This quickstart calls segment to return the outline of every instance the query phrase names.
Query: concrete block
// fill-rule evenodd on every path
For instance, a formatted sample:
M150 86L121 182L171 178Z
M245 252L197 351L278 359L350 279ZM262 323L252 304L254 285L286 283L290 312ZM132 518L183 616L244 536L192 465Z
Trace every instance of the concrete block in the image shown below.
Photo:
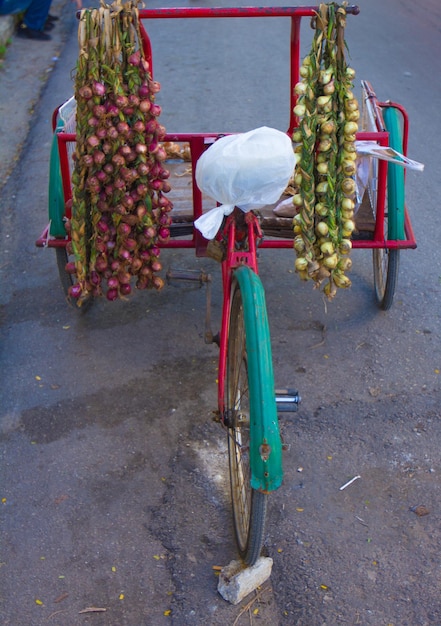
M218 591L224 599L234 605L238 604L241 600L264 583L270 577L273 563L272 559L268 557L260 557L252 567L248 567L239 561L233 561L221 570L218 585Z
M9 15L0 15L0 45L5 46L8 42L8 41L12 36L15 30L16 23L15 16Z

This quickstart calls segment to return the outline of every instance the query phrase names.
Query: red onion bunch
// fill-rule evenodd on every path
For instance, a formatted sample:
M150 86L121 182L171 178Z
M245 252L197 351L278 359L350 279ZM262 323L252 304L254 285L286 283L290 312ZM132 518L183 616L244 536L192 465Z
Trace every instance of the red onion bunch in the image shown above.
M171 204L165 194L171 189L168 180L169 173L164 167L166 153L162 144L166 131L158 119L161 109L154 99L161 86L152 79L142 48L136 4L128 2L118 12L104 4L99 10L84 10L81 14L79 30L80 51L75 84L77 107L77 128L75 166L72 178L73 194L72 217L70 227L77 282L73 287L71 296L80 298L105 293L109 301L130 294L133 282L139 289L163 287L163 280L157 275L161 270L158 244L170 238Z

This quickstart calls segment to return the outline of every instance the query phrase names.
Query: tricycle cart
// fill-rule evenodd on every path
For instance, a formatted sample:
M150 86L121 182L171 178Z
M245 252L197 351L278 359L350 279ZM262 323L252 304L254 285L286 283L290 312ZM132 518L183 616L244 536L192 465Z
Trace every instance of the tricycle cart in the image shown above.
M240 554L246 563L253 564L260 555L264 536L267 494L282 483L281 445L277 419L277 412L296 410L300 399L296 391L289 389L277 391L274 384L270 340L263 286L258 276L257 249L287 249L293 246L292 218L278 217L273 211L275 204L245 214L236 208L224 221L215 243L206 240L193 223L213 206L214 200L204 196L196 181L196 166L203 153L223 134L219 132L204 133L174 133L165 135L164 143L169 155L166 165L170 172L170 198L173 204L170 241L159 243L159 247L194 249L197 256L216 256L222 265L223 304L220 334L206 333L207 341L217 342L220 348L219 360L218 408L219 420L228 433L229 463L235 533ZM387 309L392 305L397 278L400 249L415 248L416 244L404 198L404 170L399 164L371 158L366 189L355 218L356 228L352 238L352 248L372 248L373 254L375 296L380 308ZM63 220L70 219L72 202L72 148L76 139L72 101L55 111L53 119L54 143L50 182L50 222L37 241L37 246L55 248L61 282L67 297L74 278L65 268L71 254L69 235L64 231ZM189 8L159 8L140 10L142 45L153 74L153 50L145 25L159 19L170 19L283 17L291 22L290 57L290 120L287 133L290 138L298 122L294 113L296 98L294 87L299 80L300 52L300 26L303 18L314 18L319 7L193 7ZM356 140L374 142L380 146L389 146L406 156L408 137L408 117L403 107L393 102L379 102L369 82L363 82L363 124ZM346 14L356 15L359 11L357 6L346 6Z

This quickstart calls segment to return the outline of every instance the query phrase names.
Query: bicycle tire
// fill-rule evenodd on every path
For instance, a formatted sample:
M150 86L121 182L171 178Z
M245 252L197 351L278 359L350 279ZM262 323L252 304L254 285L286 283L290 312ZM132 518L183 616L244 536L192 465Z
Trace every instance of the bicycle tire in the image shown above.
M257 436L257 422L259 418L253 408L267 404L270 394L274 405L269 407L270 412L274 410L276 423L277 415L274 392L274 384L266 307L264 301L255 306L237 279L233 280L229 327L226 376L226 404L228 435L228 449L233 519L237 547L242 560L248 565L253 565L260 556L264 541L267 506L267 494L265 490L253 487L252 465L253 453L253 437ZM235 272L247 273L247 280L260 281L256 275L248 268L244 267ZM280 485L281 479L276 470L275 488ZM253 343L251 366L249 366L250 343Z
M73 275L68 273L65 268L69 260L69 256L65 247L55 247L57 266L60 282L67 301L74 309L85 314L92 304L93 298L91 295L82 301L81 306L78 306L78 301L72 298L69 293L69 288L75 283Z
M68 261L68 257L67 252L65 247L55 247L56 255L56 259L58 272L62 288L64 293L66 297L69 297L69 289L73 284L73 279L72 275L66 272L65 268Z
M392 306L398 280L400 249L376 248L373 251L373 262L375 295L378 306L383 310L389 310ZM405 239L404 226L404 209L405 205L404 186L404 167L388 162L387 187L384 228L389 240L396 240ZM389 133L389 145L401 154L403 145L398 111L392 107L386 107L383 113L385 125Z
M66 234L64 219L65 217L65 205L63 189L63 183L60 164L60 160L57 136L56 131L53 136L50 155L49 170L48 201L48 209L50 224L50 236L58 238L64 238ZM59 119L57 126L57 132L63 129L63 124Z
M388 163L388 170L387 182L388 190L388 238L391 240L405 240L404 220L405 200L405 172L404 167L393 163ZM389 133L389 146L401 154L403 150L403 143L400 122L400 114L396 108L390 106L383 109L383 117L386 129Z
M378 248L373 250L373 259L374 277L375 295L378 307L385 311L389 310L392 306L398 280L400 250L394 249L388 249Z

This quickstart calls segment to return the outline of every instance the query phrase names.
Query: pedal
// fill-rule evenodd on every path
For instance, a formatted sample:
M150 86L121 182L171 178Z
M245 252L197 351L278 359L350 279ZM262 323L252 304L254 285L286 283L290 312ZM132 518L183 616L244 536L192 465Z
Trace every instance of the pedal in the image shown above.
M199 283L201 287L205 284L211 282L211 276L204 271L194 270L173 270L170 268L166 274L166 280L168 284L172 281L178 280L182 281L197 282Z
M220 338L219 333L214 334L211 329L211 275L203 271L195 270L189 270L185 271L179 270L173 270L170 268L166 274L166 278L168 285L172 281L176 280L194 282L198 282L201 288L204 284L206 287L206 302L205 325L204 340L206 344L210 344L214 343L220 346Z
M283 412L294 412L298 411L298 406L301 401L301 398L298 392L292 389L276 389L275 394L276 398L277 411L282 413Z

